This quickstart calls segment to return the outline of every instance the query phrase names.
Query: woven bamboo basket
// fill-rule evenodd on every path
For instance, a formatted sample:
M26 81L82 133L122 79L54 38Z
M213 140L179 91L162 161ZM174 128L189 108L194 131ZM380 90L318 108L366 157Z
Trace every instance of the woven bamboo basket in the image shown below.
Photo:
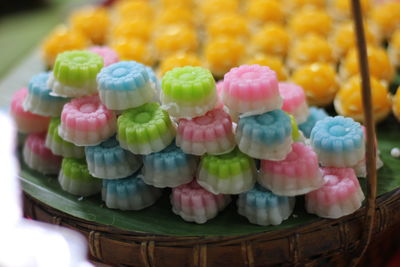
M295 265L316 266L342 266L359 265L380 266L393 252L400 240L400 231L397 227L400 223L400 189L395 189L377 197L377 178L375 162L375 132L373 119L367 57L361 10L359 0L352 0L353 11L363 88L363 105L365 112L365 124L367 132L367 152L366 156L368 173L366 188L367 199L365 205L354 214L334 220L322 219L288 228L272 231L254 233L243 235L206 236L202 235L180 236L137 231L127 231L91 220L85 220L55 208L35 198L33 194L24 193L24 212L27 217L77 230L87 237L91 259L114 265L141 266L151 267L156 266L193 266L197 267L214 266L271 266L276 265L291 266Z

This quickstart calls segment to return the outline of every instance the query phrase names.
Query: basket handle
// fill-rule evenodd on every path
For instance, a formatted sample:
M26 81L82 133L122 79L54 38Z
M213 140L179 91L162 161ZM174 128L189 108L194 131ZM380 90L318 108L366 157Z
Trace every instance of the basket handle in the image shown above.
M376 146L375 142L376 138L375 127L372 104L370 79L367 52L363 22L363 17L360 2L360 0L351 0L352 4L353 19L354 23L357 44L359 67L361 75L362 89L362 101L364 117L364 121L366 129L366 147L367 189L367 195L366 212L363 235L360 241L359 251L356 252L356 256L353 260L352 265L356 266L365 252L371 239L375 216L375 215L377 180L376 165Z

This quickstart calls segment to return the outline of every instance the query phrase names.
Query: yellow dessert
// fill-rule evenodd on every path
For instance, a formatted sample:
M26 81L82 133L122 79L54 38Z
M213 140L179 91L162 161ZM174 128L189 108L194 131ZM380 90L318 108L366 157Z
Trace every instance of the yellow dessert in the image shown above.
M125 38L126 39L140 39L144 41L148 41L152 35L153 27L152 23L148 19L142 18L135 18L131 19L126 19L118 21L112 28L110 34L110 40Z
M372 21L373 21L381 33L384 37L389 38L392 33L399 27L400 23L400 2L388 2L376 6L372 11L371 16Z
M56 58L59 53L70 50L82 50L88 47L90 43L89 39L79 31L67 28L66 26L58 26L49 34L43 42L42 47L42 51L43 57L48 66L53 66Z
M126 60L132 60L151 66L154 64L154 60L153 53L150 47L147 43L142 40L133 38L131 39L121 39L115 40L110 44L111 48L115 50L118 54L121 61Z
M246 15L250 21L257 24L270 23L284 23L284 14L282 5L280 1L276 0L253 0L251 1L247 1Z
M148 1L117 1L115 5L114 4L116 16L121 19L128 19L138 18L149 19L153 17L153 9L151 5L150 5Z
M213 18L207 26L207 33L210 38L214 38L222 36L239 37L245 37L249 34L249 30L246 19L240 15L231 13L232 14L223 14L219 16Z
M211 19L217 16L228 13L237 13L239 8L239 4L237 0L200 0L202 1L198 1L199 5L199 12L201 16L201 18L204 22L208 22Z
M160 0L160 3L163 8L172 7L188 7L188 8L192 7L194 1L192 0Z
M354 23L351 21L347 21L338 25L332 35L332 41L335 52L337 56L343 56L347 54L352 48L356 47L356 39L354 29ZM368 44L377 45L378 41L368 24L364 25L365 37Z
M192 11L188 8L183 6L171 6L166 8L161 10L161 11L156 17L156 19L155 24L160 25L183 24L187 26L193 26L194 24L194 15Z
M337 82L335 69L329 64L325 63L315 63L311 64L302 66L295 70L292 75L291 80L295 83L299 85L304 89L307 99L308 105L326 106L332 103L336 93L339 87Z
M271 69L275 71L277 75L279 81L284 81L287 79L288 75L287 71L282 59L280 57L268 55L258 54L246 61L245 64L251 65L256 64L263 66L267 66Z
M257 52L279 56L286 56L289 46L290 40L289 35L283 26L276 24L267 24L262 28L255 33L252 38L251 41L252 48Z
M347 18L351 18L352 14L351 0L333 0L331 3L332 10L335 17L343 19ZM368 13L371 8L371 1L373 0L360 0L362 11L364 15L367 15Z
M192 66L201 66L202 64L201 60L200 59L196 54L192 53L179 53L168 56L161 62L159 69L160 74L163 75L168 71L173 69L177 67Z
M234 38L224 37L220 37L222 38L217 38L210 41L205 45L205 51L204 51L206 62L208 66L212 73L218 77L221 77L232 68L240 65L245 55L245 47L242 41Z
M72 28L80 31L90 39L92 43L100 45L105 43L107 34L110 24L110 20L108 12L106 8L102 7L87 7L78 10L71 15L70 19L70 23Z
M307 35L301 39L297 40L292 47L289 52L289 64L291 68L295 68L297 66L312 63L318 62L335 63L335 59L332 47L325 38L315 35Z
M311 8L321 8L321 9L325 8L326 4L326 0L284 0L285 6L290 10L294 10L294 11L304 7Z
M154 39L154 44L158 54L162 58L178 52L196 52L198 47L197 35L194 29L183 25L171 25L160 30Z
M394 69L391 63L387 53L383 48L375 46L368 46L367 49L370 75L374 76L378 79L388 81L388 82L392 81L394 74ZM353 47L348 53L341 65L340 70L340 74L343 79L348 78L359 73L359 66L357 49Z
M400 121L400 86L399 89L398 87L394 96L393 95L392 104L392 110L396 118Z
M305 8L293 14L290 18L288 24L288 28L291 33L298 37L301 37L305 35L310 33L319 35L325 38L329 33L331 29L332 25L332 20L330 16L324 10L320 9L311 9Z
M391 59L394 66L399 67L400 65L400 28L394 32L394 33L391 38L388 49L389 58Z
M335 98L334 103L335 109L338 114L345 116L351 117L355 120L361 122L365 121L364 120L362 102L362 97L361 80L359 76L354 76L344 83L338 92ZM382 120L387 117L391 110L392 106L389 92L387 87L381 82L377 79L371 76L370 80L371 82L371 87L373 110L375 123Z

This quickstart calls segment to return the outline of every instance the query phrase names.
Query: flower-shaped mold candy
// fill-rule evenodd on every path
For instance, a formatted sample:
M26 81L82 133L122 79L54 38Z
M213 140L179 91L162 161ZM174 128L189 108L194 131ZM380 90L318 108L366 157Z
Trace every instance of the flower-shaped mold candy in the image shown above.
M152 186L145 184L141 178L143 176L139 173L136 173L128 177L120 179L108 180L107 179L103 180L102 193L102 199L105 203L107 207L112 209L129 210L140 210L148 207L154 204L162 194L162 189L156 188Z
M211 19L206 28L209 38L216 38L220 36L228 36L238 38L244 38L248 35L249 31L248 25L245 17L242 16L236 13L226 13L214 17Z
M250 115L259 114L276 109L282 108L282 99L280 95L276 73L266 66L252 65L244 65L232 69L224 76L223 97L224 104L231 110L236 112L243 113Z
M33 113L28 111L25 111L23 107L23 103L26 98L28 94L27 88L21 88L20 90L16 91L13 95L11 102L10 114L13 118L19 132L22 133L38 133L45 132L47 129L50 121L50 117L46 117L39 115Z
M58 155L64 157L77 158L81 158L85 157L84 147L74 145L73 143L64 140L60 136L58 132L58 128L61 123L61 119L58 117L51 119L47 133L45 144L52 152L53 154Z
M240 118L236 131L236 139L239 149L243 152L257 159L278 160L283 160L291 150L292 138L292 127L290 118L283 110L274 110L263 114L245 117Z
M283 104L282 109L287 112L291 114L295 117L297 123L302 123L306 121L309 114L309 110L306 101L305 94L303 88L293 83L285 82L279 82L279 90L280 94L283 99Z
M226 154L214 156L208 155L204 155L201 160L199 169L198 180L199 184L208 191L218 195L219 193L226 194L238 194L246 191L252 188L255 182L256 171L254 160L246 155L237 148Z
M23 158L28 167L37 171L44 174L57 174L60 169L61 163L62 158L53 154L45 145L45 141L46 133L33 134L29 134L25 142L23 150Z
M206 69L199 67L179 67L167 72L162 79L162 84L161 101L163 105L163 108L167 110L171 116L178 118L191 118L203 115L208 111L214 108L217 100L217 96L214 79L211 73Z
M350 167L355 165L365 157L365 138L361 125L350 118L345 118L341 116L337 116L335 117L328 117L322 120L318 121L312 130L310 138L311 144L314 150L318 154L318 158L322 166L335 167Z
M203 188L194 180L192 182L172 189L171 199L172 211L176 214L182 217L185 221L199 223L197 224L202 224L211 219L217 216L219 212L223 210L231 201L231 197L228 195L210 193Z
M80 97L95 94L97 90L96 76L103 66L103 58L95 53L87 51L68 51L62 53L57 56L53 72L49 75L48 85L56 95L67 97Z
M230 117L223 109L215 109L208 112L205 115L194 118L191 120L183 119L179 120L178 128L177 132L176 143L185 153L197 155L202 155L206 153L211 154L223 154L233 150L236 144L232 126L232 122Z
M115 137L111 137L111 138L103 142L96 146L89 146L85 147L85 153L89 171L91 175L98 178L107 179L115 179L127 177L137 171L141 167L142 163L140 156L135 155L126 150L122 149L119 144Z
M102 183L100 179L95 178L89 173L87 165L85 160L83 159L64 158L62 161L62 165L61 170L59 174L58 179L60 185L63 190L71 194L84 197L94 195L101 192Z
M89 51L97 54L103 58L103 63L105 68L106 67L110 65L119 61L119 57L117 53L112 49L106 46L93 46L88 49Z
M259 183L270 190L275 194L283 196L293 196L305 194L316 189L320 188L323 184L322 174L319 168L317 154L313 151L311 147L301 143L292 143L292 150L283 161L279 161L261 160L261 173L258 180Z
M160 151L169 145L174 139L176 130L167 112L161 109L158 103L148 103L138 107L124 111L118 118L118 132L117 139L119 140L121 147L130 151L135 154L141 154L146 155L151 153Z
M47 86L47 82L50 74L46 72L42 72L33 76L29 83L28 90L28 94L25 99L23 105L24 109L38 115L55 117L60 115L63 107L69 100L68 98L60 97L51 95L51 89Z
M309 110L309 115L306 121L300 124L299 123L299 128L302 132L306 138L309 138L311 134L311 132L313 128L318 121L328 117L328 115L324 109L314 107L310 107Z
M178 148L174 142L160 152L152 153L143 157L144 166L143 171L144 176L143 179L145 183L159 188L170 187L172 188L189 182L194 178L197 167L198 157L184 153L180 148Z
M264 226L271 225L277 225L281 224L284 220L288 219L292 213L295 205L295 198L293 197L279 196L274 194L270 191L264 188L257 183L254 188L244 193L240 194L237 201L238 211L239 214L246 217L251 223Z
M321 188L307 194L305 198L306 202L306 208L307 212L315 214L321 217L335 219L352 213L360 208L365 197L362 191L358 180L352 168L334 168L330 167L322 169L323 173L324 184Z
M285 57L288 51L290 43L290 39L289 34L283 25L271 24L267 24L256 32L251 39L252 48L256 52L268 55L271 55L279 57Z
M77 98L66 104L63 109L61 116L61 123L59 127L59 134L62 139L73 143L78 146L85 146L96 145L114 135L116 130L116 116L114 112L107 109L104 104L101 103L98 96L89 96L87 97Z
M288 74L286 67L282 58L278 56L274 56L261 54L255 54L254 56L249 58L246 62L246 64L251 65L257 64L263 66L267 66L276 73L278 80L281 81L287 80Z
M323 9L304 8L299 11L293 13L288 22L288 31L296 37L301 37L307 34L316 34L325 37L330 33L332 25L332 19L330 15Z
M107 67L103 68L97 77L98 86L100 98L107 108L114 110L123 110L140 106L150 101L155 96L155 85L151 82L145 66L134 61L120 61L122 62L115 63Z

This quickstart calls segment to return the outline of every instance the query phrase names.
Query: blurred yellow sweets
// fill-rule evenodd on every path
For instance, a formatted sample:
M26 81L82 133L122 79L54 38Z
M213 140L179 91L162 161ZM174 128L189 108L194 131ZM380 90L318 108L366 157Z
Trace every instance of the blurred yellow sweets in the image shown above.
M384 37L389 38L392 33L398 28L400 27L400 2L388 2L376 6L372 11L371 18L381 33Z
M177 52L196 52L198 47L197 35L194 29L183 25L172 25L161 29L154 38L154 44L158 54L162 58L168 56Z
M332 20L330 16L323 10L319 9L312 9L306 8L295 13L289 18L288 27L289 31L297 37L301 37L307 34L313 33L325 37L329 34L332 26Z
M149 45L145 42L139 39L123 39L113 40L110 46L117 52L121 61L126 60L133 60L144 64L150 66L154 65L154 60L153 53Z
M247 1L247 7L245 12L249 20L250 21L257 24L261 24L270 22L279 23L284 23L284 14L281 2L277 0L253 0L251 1Z
M284 0L285 5L288 9L293 10L305 7L310 8L308 7L317 8L325 8L326 4L326 0Z
M194 15L192 11L188 8L183 6L172 6L161 10L159 14L156 17L156 19L155 24L160 25L183 24L189 26L193 26L194 24Z
M348 21L342 23L337 26L332 35L332 40L334 49L337 56L343 56L347 54L349 50L355 47L356 43L354 28L354 25L352 21ZM364 28L365 32L365 36L367 43L377 45L378 41L368 25L369 24L365 24Z
M344 83L339 90L335 98L334 103L335 109L338 114L345 116L351 117L357 121L362 122L364 121L363 112L362 101L361 84L361 80L359 76L354 76ZM372 76L370 79L371 83L371 87L373 110L375 122L378 122L384 119L390 112L392 107L391 102L390 95L386 86L381 82L377 79Z
M335 69L329 64L325 63L312 63L314 64L305 65L300 67L296 69L292 75L291 80L295 83L299 85L304 89L307 99L308 105L325 106L331 104L339 87L337 82Z
M394 69L391 63L387 53L384 48L379 47L375 46L368 46L367 49L369 65L370 74L378 79L388 81L386 82L391 82L393 78L394 74ZM352 48L348 53L340 67L340 74L342 79L346 79L350 77L359 73L358 53L356 48Z
M248 36L249 30L246 19L238 14L229 13L227 14L223 14L219 16L214 17L207 26L207 33L210 38L215 38L220 36L239 37L243 37Z
M153 16L153 9L151 5L150 5L148 1L117 1L115 5L114 5L116 13L117 16L121 19L127 19L138 18L151 19Z
M163 75L168 71L173 69L177 67L192 66L201 66L202 64L201 60L200 59L196 54L192 53L176 53L178 54L174 54L167 57L163 60L162 61L159 68L160 74Z
M53 65L58 54L65 51L72 50L81 50L87 48L90 44L90 40L84 35L79 31L67 28L66 26L57 26L46 38L42 44L42 51L43 57L48 66L52 66Z
M284 81L286 80L288 76L287 71L284 64L282 59L280 57L268 55L258 54L246 61L245 64L252 65L257 64L263 66L267 66L271 69L276 72L279 81Z
M136 18L132 19L126 19L119 21L112 27L110 35L110 40L119 39L123 38L124 39L132 39L130 38L140 39L144 41L148 41L152 34L153 26L150 20L142 18Z
M395 95L393 97L392 101L393 101L392 105L392 109L394 114L398 121L399 120L400 122L400 87L398 88L397 89Z
M351 0L332 0L331 3L331 7L333 15L335 18L344 19L351 18L352 14L351 5ZM374 1L372 0L360 0L360 2L363 14L366 16L371 8L371 1Z
M232 68L240 65L242 60L245 55L245 47L242 41L234 38L222 37L211 40L207 43L206 43L204 52L207 65L211 72L218 77L221 77Z
M192 0L160 0L160 3L163 8L172 7L192 7L194 1Z
M199 2L198 0L199 6L199 12L205 22L207 22L213 17L228 13L237 13L239 8L239 5L237 0L200 0Z
M388 49L389 58L390 58L394 66L399 67L400 65L400 28L394 32L394 33L391 38Z
M276 24L267 24L256 32L253 36L251 40L251 44L253 49L257 52L274 55L281 56L286 56L289 46L290 41L289 34L283 26Z
M312 63L318 62L335 63L335 60L332 48L331 46L325 38L315 35L307 35L303 38L297 40L291 48L289 52L288 64L291 68L295 68L297 66Z
M70 23L72 28L80 31L92 41L92 43L101 45L105 43L108 31L110 24L110 20L108 12L106 8L100 7L86 7L73 12L70 18Z

